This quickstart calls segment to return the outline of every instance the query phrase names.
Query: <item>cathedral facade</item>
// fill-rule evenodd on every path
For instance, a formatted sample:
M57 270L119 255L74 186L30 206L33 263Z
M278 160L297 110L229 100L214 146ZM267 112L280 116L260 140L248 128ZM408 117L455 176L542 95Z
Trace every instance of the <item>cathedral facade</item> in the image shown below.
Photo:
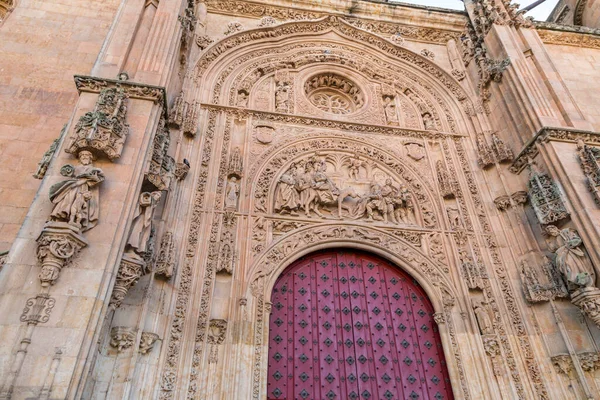
M534 22L508 0L465 0L465 11L366 0L103 0L0 0L0 399L562 399L600 399L600 73L600 36L597 1L560 2L547 22Z

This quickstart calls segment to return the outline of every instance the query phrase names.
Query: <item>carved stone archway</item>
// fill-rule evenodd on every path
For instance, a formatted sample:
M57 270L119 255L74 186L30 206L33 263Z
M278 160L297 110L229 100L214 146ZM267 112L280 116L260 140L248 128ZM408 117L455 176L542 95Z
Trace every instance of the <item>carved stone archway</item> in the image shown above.
M268 316L271 309L270 294L278 277L288 265L303 256L318 250L340 248L351 248L370 252L388 260L407 272L421 285L431 301L436 312L436 321L439 325L445 356L449 366L450 378L455 392L461 388L464 398L470 398L469 387L467 382L455 329L455 325L460 317L460 311L456 309L457 302L456 291L449 277L449 270L440 266L404 240L382 230L360 224L344 223L330 223L300 229L273 244L255 260L248 275L248 292L254 306L254 320L253 383L253 398L258 399L265 397L266 383L266 359L268 348L265 338L269 323Z
M295 261L279 276L272 293L271 301L273 305L269 324L268 399L314 398L341 399L377 398L392 399L452 399L453 397L438 329L431 304L423 291L409 275L387 261L368 253L350 249L336 249L312 253Z

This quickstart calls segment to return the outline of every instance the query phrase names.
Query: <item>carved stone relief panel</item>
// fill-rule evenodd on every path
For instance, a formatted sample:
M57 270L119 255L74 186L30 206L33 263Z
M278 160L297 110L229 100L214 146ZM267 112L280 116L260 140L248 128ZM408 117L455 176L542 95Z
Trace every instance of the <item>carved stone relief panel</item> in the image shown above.
M307 218L314 215L324 218L354 219L408 225L423 224L418 222L415 212L415 199L403 181L394 182L397 178L389 170L368 159L361 160L359 155L336 152L328 152L321 155L317 154L297 160L280 176L275 192L274 213L296 215L302 211Z
M320 67L310 67L298 74L295 93L298 113L315 116L322 118L332 118L336 119L342 116L347 116L351 121L380 124L386 124L380 97L377 86L371 83L367 83L364 79L351 72L335 67L326 68Z
M418 180L416 175L400 162L400 158L360 142L347 139L330 138L304 142L300 141L282 151L257 177L258 182L254 196L256 212L271 212L282 215L295 216L302 214L306 217L339 218L372 221L384 223L430 227L436 226L436 219L430 197L424 189L425 183ZM298 154L299 150L305 154L290 159L290 155Z

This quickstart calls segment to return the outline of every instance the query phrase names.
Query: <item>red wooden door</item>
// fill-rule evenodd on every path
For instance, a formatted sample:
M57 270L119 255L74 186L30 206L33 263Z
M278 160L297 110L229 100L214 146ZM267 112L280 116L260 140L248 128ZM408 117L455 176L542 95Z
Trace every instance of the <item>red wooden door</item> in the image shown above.
M366 253L352 250L316 252L299 260L286 269L275 284L272 295L272 313L270 318L267 399L351 399L370 400L453 399L452 392L437 326L432 317L433 308L422 288L407 274L382 259Z

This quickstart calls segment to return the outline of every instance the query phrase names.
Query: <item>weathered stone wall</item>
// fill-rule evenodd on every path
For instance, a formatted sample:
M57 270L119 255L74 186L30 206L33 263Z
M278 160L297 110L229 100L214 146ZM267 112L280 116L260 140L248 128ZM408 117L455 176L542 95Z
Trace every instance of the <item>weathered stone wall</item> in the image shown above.
M271 287L288 264L314 250L347 247L371 251L404 269L422 285L433 305L454 394L463 399L594 397L598 390L600 323L600 288L571 269L598 276L600 180L597 97L585 93L598 79L592 35L569 32L568 41L586 40L586 47L556 45L559 30L536 29L504 1L496 4L507 11L503 18L483 8L484 1L466 1L466 13L365 1L279 1L209 0L202 2L125 0L118 14L106 16L103 34L79 25L63 46L87 47L76 40L79 31L94 35L94 52L86 62L56 81L65 93L76 92L70 74L92 72L76 80L81 95L60 99L33 94L25 101L17 89L7 95L14 106L37 116L25 130L35 142L37 130L47 134L41 153L55 136L45 130L51 122L59 128L73 115L44 180L36 197L35 162L18 172L29 189L27 204L15 198L15 206L27 210L20 232L0 239L13 243L0 276L0 330L0 399L53 398L265 399ZM32 3L23 2L0 28L26 20ZM39 61L42 80L27 85L49 88L53 69ZM50 202L47 195L63 183L72 200ZM24 160L29 155L12 134L5 147ZM94 186L95 169L102 169L101 182ZM12 180L14 174L0 172L0 179ZM463 26L470 18L474 25L466 33Z
M73 80L73 74L86 74L90 72L111 25L120 1L116 0L98 1L60 1L22 0L17 2L18 6L0 26L0 105L0 239L0 251L8 251L22 223L40 184L32 175L36 172L37 164L72 116L74 106L78 97Z
M575 100L575 102L585 116L587 120L593 124L595 130L600 130L600 96L595 95L600 92L600 83L598 79L600 60L600 49L595 48L548 44L546 47L560 75L560 79L564 83Z

